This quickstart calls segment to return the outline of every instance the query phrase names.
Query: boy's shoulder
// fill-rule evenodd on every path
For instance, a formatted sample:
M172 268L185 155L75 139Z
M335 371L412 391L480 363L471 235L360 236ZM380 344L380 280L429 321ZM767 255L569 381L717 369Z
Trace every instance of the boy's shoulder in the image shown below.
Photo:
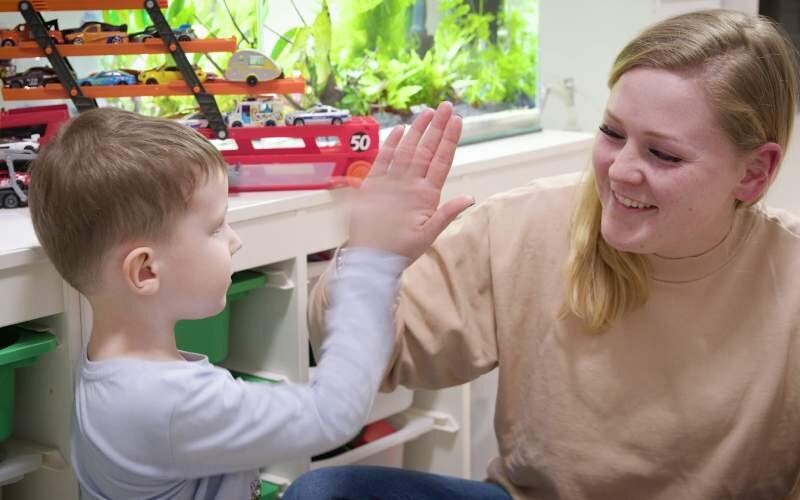
M133 427L137 422L151 422L170 418L175 406L200 387L213 388L216 382L223 384L231 378L226 372L211 365L205 358L183 361L167 362L122 358L104 361L97 363L84 360L76 373L76 400L82 403L86 414L103 414L113 421L129 421Z

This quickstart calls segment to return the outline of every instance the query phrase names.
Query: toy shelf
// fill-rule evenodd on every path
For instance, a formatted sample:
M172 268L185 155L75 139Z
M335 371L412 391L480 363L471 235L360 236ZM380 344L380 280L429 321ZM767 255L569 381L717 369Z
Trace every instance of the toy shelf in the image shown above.
M303 93L305 89L305 81L301 78L288 78L258 83L254 86L250 86L243 82L213 81L204 82L203 86L207 93L215 95L246 95ZM81 91L87 98L98 98L193 95L194 94L184 81L176 81L161 85L130 85L81 87ZM23 89L3 88L3 99L9 101L52 99L65 99L69 97L63 86L59 84L51 84L44 87Z
M29 452L22 452L15 449L8 450L8 455L0 464L0 486L13 483L22 479L25 475L35 471L40 467L42 462L41 455Z
M420 413L415 414L399 415L391 420L399 421L402 425L393 433L377 440L330 458L318 461L311 462L309 469L313 470L326 467L356 464L363 463L373 457L396 447L401 446L435 429L436 425L434 418Z
M71 44L58 44L57 48L60 54L65 57L82 56L125 55L152 54L170 54L160 39L154 38L143 42L132 42L117 44L107 44L103 43L75 45ZM237 50L235 38L225 38L221 39L205 39L180 42L184 52L191 53L233 52ZM0 47L0 59L27 58L45 57L45 52L36 42L26 41L17 46L7 47Z
M32 0L31 3L37 11L65 11L88 10L142 9L143 2L140 0ZM0 12L17 12L19 0L0 0ZM157 0L158 6L165 9L168 5L167 0Z

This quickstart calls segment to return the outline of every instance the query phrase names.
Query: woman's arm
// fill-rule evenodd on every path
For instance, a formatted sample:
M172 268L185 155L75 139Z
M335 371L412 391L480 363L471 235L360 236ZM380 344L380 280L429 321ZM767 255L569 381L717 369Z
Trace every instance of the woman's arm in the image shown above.
M396 312L396 337L395 346L381 390L391 390L398 384L416 388L434 389L457 385L470 381L494 368L497 364L497 351L493 289L490 262L489 217L489 204L484 204L466 213L446 230L428 251L404 272ZM322 276L312 291L309 301L308 315L310 335L314 346L320 345L325 329L325 313L328 307L327 291L330 267Z

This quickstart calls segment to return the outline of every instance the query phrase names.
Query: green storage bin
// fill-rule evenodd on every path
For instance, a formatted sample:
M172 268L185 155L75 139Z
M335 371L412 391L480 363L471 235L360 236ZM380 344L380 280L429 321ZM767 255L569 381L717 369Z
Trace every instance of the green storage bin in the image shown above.
M245 297L252 290L264 286L266 282L266 275L253 271L242 271L232 275L232 283L228 289L225 310L214 316L198 320L189 320L179 321L175 326L176 343L179 350L203 354L207 356L212 363L219 363L225 360L228 354L229 325L230 321L230 302Z
M277 500L280 492L280 487L274 484L267 481L261 480L261 500Z
M278 383L277 381L261 377L251 374L240 372L232 370L229 370L231 374L234 378L240 379L247 382L256 383L268 383L273 384Z
M55 336L48 332L37 332L16 326L0 328L0 443L4 442L12 435L13 427L15 384L15 369L33 365L39 355L54 350L57 344Z

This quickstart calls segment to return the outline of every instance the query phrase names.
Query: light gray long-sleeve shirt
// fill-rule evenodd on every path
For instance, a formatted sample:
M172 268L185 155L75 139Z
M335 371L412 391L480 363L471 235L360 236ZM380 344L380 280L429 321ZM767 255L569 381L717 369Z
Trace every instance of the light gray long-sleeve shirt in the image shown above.
M75 401L71 451L72 463L81 485L83 499L210 499L241 500L260 498L257 470L261 467L326 451L351 439L365 423L394 342L393 310L400 275L406 263L406 258L369 249L349 249L342 257L343 266L333 282L330 329L314 376L309 384L256 384L234 379L228 371L210 364L205 356L183 353L185 361L165 362L126 358L92 362L84 354L76 371Z

